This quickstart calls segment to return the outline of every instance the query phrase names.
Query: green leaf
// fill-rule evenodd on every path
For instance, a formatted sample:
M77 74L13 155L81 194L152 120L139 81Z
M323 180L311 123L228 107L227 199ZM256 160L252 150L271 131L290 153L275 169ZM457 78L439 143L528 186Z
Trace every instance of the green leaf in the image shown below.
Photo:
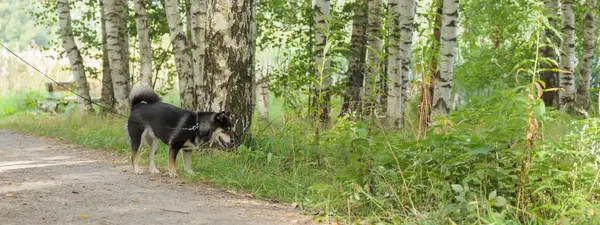
M500 206L499 207L503 206L507 204L507 200L503 197L502 196L498 196L495 198L496 202L496 206Z
M455 200L456 199L460 202L464 202L462 203L466 202L466 200L463 196L455 196Z
M459 193L462 193L464 190L462 186L458 184L453 184L451 185L453 190Z
M533 112L535 117L539 119L543 118L543 117L545 113L545 104L544 102L540 100L538 104L535 107L534 105Z
M486 146L467 152L468 155L473 155L484 154L488 154L486 153L490 152L490 148L489 146Z
M491 192L488 197L489 200L494 199L495 199L497 195L497 191L495 190Z

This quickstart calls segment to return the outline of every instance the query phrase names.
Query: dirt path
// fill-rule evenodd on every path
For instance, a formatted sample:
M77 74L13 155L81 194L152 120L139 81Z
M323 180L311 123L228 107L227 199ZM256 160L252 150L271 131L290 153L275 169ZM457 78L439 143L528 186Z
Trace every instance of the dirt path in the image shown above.
M0 223L5 225L10 224L233 224L311 224L309 217L303 216L289 206L276 204L233 195L201 184L183 184L178 180L159 175L134 175L129 165L123 162L123 157L99 151L89 151L62 144L54 140L32 137L0 130Z

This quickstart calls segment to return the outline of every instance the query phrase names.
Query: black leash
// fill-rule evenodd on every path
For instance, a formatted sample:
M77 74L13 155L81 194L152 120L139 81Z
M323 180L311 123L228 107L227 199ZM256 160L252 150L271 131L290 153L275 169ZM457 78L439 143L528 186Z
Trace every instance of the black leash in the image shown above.
M17 54L0 42L0 46L1 46L14 56L36 71L44 76L56 84L88 102L101 108L104 110L124 118L127 118L143 124L149 124L153 126L166 129L179 130L179 129L184 130L194 131L195 130L199 130L199 123L198 118L196 122L197 124L190 128L181 128L165 127L152 124L129 117L119 113L116 111L94 102L90 99L80 95L69 88L66 87L31 64L22 58Z

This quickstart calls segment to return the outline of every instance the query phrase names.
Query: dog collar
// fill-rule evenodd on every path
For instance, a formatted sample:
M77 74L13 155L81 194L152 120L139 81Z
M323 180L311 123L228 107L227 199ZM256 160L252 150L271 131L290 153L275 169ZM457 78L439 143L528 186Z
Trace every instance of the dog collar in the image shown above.
M200 121L199 116L196 112L196 123L192 128L193 130L197 130L197 133L200 134Z
M200 116L196 115L196 124L190 128L182 128L183 130L187 130L192 131L197 130L199 133L200 129L199 130L200 126L200 122L199 117Z

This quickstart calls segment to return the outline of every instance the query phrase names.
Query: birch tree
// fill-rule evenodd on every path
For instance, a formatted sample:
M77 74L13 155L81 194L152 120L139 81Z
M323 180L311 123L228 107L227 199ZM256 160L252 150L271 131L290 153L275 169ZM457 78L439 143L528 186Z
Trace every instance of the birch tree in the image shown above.
M381 71L381 67L379 59L379 54L382 49L381 22L381 0L367 0L368 10L369 8L367 35L367 67L365 79L365 91L363 99L365 103L364 112L368 115L373 115L376 107L375 101L378 94L377 85Z
M266 120L269 118L268 101L268 69L267 67L263 67L264 70L260 71L263 72L263 76L257 78L255 90L255 95L258 114L259 115L261 119Z
M128 114L130 109L128 96L130 91L129 74L129 70L126 57L126 37L123 37L123 28L125 24L123 9L124 9L124 2L120 0L104 0L104 5L106 20L107 46L108 55L110 63L110 70L114 93L115 101L115 108L117 112L124 115Z
M342 108L342 114L346 114L352 112L360 112L362 104L361 99L361 90L363 87L365 69L366 45L366 37L367 15L368 11L367 7L366 0L357 0L355 3L352 29L351 44L351 54L349 60L347 75L348 78L346 86Z
M579 70L581 74L581 78L578 80L577 89L577 93L576 102L578 106L582 108L587 110L590 104L589 99L588 89L589 89L593 63L595 43L595 14L596 0L587 0L585 5L586 11L584 17L583 50L582 59Z
M542 41L544 42L545 46L542 47L540 54L543 57L553 59L557 57L555 52L553 46L558 46L559 42L558 38L552 30L548 28L542 31ZM550 69L559 69L554 66L546 63L542 63L541 67L547 70L540 73L540 78L545 84L545 88L558 88L558 73ZM545 13L548 17L548 21L550 26L552 26L558 30L557 18L559 10L559 0L544 0L544 5ZM554 91L547 91L549 92L544 92L542 98L546 106L552 106L556 107L558 102L558 92Z
M138 38L139 45L140 61L140 72L141 84L148 85L146 86L152 87L152 61L151 42L149 36L149 32L147 24L146 5L146 0L134 0L134 7L136 26Z
M206 54L205 81L205 91L204 106L211 111L231 111L233 127L237 135L242 135L250 126L254 109L253 86L254 81L253 68L253 34L252 30L253 6L253 0L240 0L236 1L220 0L208 0L208 13L206 38L207 44Z
M194 83L192 71L191 59L188 53L188 47L185 33L184 32L178 4L178 0L165 0L165 9L173 48L173 52L175 59L175 63L178 74L181 103L182 107L186 109L195 109L194 90Z
M409 82L411 75L411 71L410 64L411 66L412 43L414 26L415 6L415 0L400 0L400 19L399 23L400 29L400 34L399 53L401 64L401 92L400 115L399 120L401 121L396 125L399 127L403 127L405 111L409 96Z
M105 22L106 20L105 16L104 1L100 0L99 3L100 10L101 30L102 55L102 87L101 91L100 104L105 107L112 108L114 103L114 95L112 83L110 67L110 63L108 55L107 42L106 26Z
M75 80L77 97L79 104L80 111L84 113L89 113L94 111L92 106L89 92L89 88L86 77L84 68L83 59L74 39L71 24L71 19L69 1L67 0L58 0L57 5L62 45L71 65L71 70Z
M457 35L458 18L459 0L443 0L443 6L442 24L440 36L440 45L439 58L440 62L439 69L439 73L434 90L432 101L432 116L447 116L449 112L452 81L453 66Z
M388 29L390 33L388 41L387 74L390 84L388 87L387 108L387 119L391 126L399 126L401 123L400 116L401 118L401 111L400 111L402 100L402 84L401 65L402 63L399 50L401 42L400 25L400 0L388 0L388 5L390 17L390 24Z
M558 93L559 101L559 107L567 109L573 107L574 99L575 95L574 70L574 14L572 8L572 1L570 0L562 1L561 13L562 11L562 25L563 41L561 45L561 50L560 67L561 71L559 74L559 81L560 87L565 91L561 91Z
M317 108L317 113L322 121L326 121L329 120L329 108L330 97L329 88L332 83L332 81L329 70L330 64L330 60L324 58L324 51L327 41L327 36L325 33L328 29L326 22L330 15L330 0L316 0L314 11L315 11L315 43L316 51L315 49L316 79L319 83L318 87L315 90L315 97Z
M206 0L193 0L190 7L191 13L190 21L191 20L192 54L193 82L195 91L196 107L199 111L202 108L204 96L204 90L203 86L204 80L205 55L206 43L205 45L206 21L207 18L206 13L207 8L206 5Z
M410 68L412 45L414 10L415 4L414 0L388 0L391 17L391 24L389 29L391 33L388 48L388 60L387 77L390 81L391 85L389 86L387 102L387 114L390 124L399 128L403 126L405 106L408 98L408 85L410 73Z
M119 37L120 37L123 44L123 51L121 52L122 56L121 57L123 60L123 66L128 76L128 81L130 89L131 88L133 80L131 80L131 72L129 54L130 56L130 49L128 24L129 18L129 6L128 4L129 0L122 0L123 2L122 6L123 10L122 9L123 19L119 31L120 32Z

